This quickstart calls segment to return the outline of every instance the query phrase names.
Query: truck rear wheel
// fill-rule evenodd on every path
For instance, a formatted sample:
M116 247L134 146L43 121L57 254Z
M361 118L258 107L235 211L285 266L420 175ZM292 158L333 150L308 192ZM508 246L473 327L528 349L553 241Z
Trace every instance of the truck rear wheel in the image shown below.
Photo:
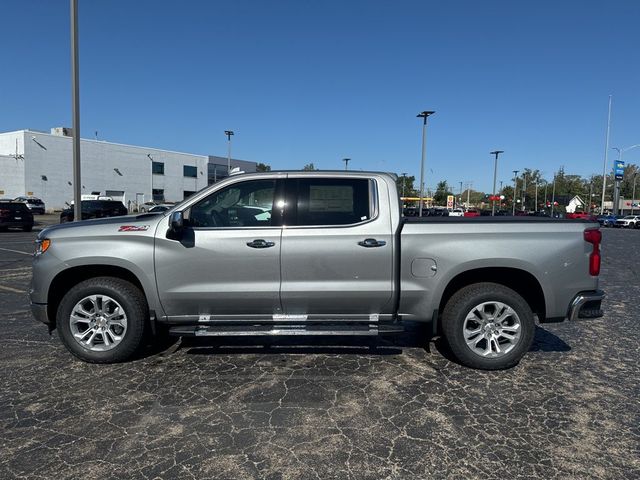
M444 308L442 323L444 336L453 353L462 364L476 369L493 370L505 369L515 366L529 349L535 334L535 323L533 313L526 301L516 292L502 285L493 283L477 283L462 288L451 297Z
M142 345L148 310L145 297L139 289L129 282L116 277L96 277L84 281L71 288L63 298L58 307L56 319L58 332L63 343L71 353L82 360L92 363L115 363L130 359Z

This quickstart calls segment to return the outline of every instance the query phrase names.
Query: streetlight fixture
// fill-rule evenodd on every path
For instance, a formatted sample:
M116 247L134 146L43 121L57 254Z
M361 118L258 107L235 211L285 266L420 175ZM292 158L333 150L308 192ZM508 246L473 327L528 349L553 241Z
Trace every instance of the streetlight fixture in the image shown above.
M349 158L343 158L343 160L342 160L345 164L345 171L348 170L348 164L351 159Z
M425 167L426 145L427 118L431 115L435 113L435 111L424 111L415 116L418 118L423 118L422 139L422 152L421 159L420 182L420 190L419 213L419 217L421 217L423 208L424 188L424 171Z
M224 133L227 137L228 145L228 156L227 154L228 166L227 175L230 176L230 172L231 168L230 164L231 158L231 136L235 135L234 134L234 131L229 130L225 130Z
M504 153L504 151L496 150L489 153L492 155L495 155L494 167L493 186L492 194L493 198L492 203L492 216L495 216L495 202L496 188L497 168L498 158L499 154Z
M515 208L517 189L517 176L519 172L519 170L513 170L514 178L514 187L512 205L512 215L515 216Z

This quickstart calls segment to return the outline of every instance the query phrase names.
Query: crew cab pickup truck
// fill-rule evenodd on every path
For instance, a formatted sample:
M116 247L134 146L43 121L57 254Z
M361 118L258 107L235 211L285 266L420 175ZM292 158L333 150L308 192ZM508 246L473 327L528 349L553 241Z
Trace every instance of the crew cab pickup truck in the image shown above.
M276 335L371 335L402 331L403 320L426 322L432 335L443 335L457 359L464 365L485 370L513 367L531 347L536 323L600 317L603 292L598 289L601 235L596 222L528 217L402 217L395 175L371 172L270 172L234 175L199 192L165 213L89 220L50 227L39 233L33 263L31 306L35 317L55 329L70 353L83 360L102 364L129 360L143 344L146 334L213 336Z

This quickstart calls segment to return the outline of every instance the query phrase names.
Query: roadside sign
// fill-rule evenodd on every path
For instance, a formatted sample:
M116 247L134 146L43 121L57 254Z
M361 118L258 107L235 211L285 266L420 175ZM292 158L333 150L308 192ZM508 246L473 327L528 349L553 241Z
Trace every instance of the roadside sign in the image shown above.
M454 205L454 196L452 195L448 195L447 198L447 208L449 209L453 209Z
M619 161L619 160L614 162L614 171L615 179L616 181L623 180L624 170L624 165L625 165L624 161Z

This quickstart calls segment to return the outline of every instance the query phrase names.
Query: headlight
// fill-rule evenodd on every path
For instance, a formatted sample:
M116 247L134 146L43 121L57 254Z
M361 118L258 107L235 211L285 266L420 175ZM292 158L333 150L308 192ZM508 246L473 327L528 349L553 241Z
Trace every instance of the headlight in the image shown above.
M36 240L35 254L34 252L35 257L36 256L40 255L46 252L49 248L51 244L51 240L44 238L46 239Z

